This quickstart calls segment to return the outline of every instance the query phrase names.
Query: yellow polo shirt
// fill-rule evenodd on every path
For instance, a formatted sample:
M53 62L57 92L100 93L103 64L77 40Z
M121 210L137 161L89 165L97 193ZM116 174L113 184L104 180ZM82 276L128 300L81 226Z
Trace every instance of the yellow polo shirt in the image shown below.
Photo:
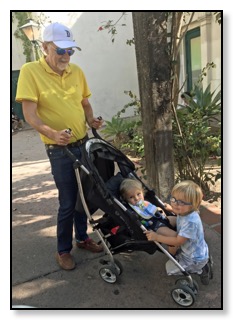
M85 98L90 97L91 93L88 86L83 72L79 66L70 63L67 67L62 76L59 75L53 71L43 57L38 61L27 63L21 68L17 86L16 101L22 103L23 100L29 100L37 103L37 112L38 116L45 124L54 129L59 131L70 127L74 136L70 140L71 143L82 138L86 135L87 130L85 116L81 101ZM41 134L40 135L42 141L47 144L54 144L54 141Z

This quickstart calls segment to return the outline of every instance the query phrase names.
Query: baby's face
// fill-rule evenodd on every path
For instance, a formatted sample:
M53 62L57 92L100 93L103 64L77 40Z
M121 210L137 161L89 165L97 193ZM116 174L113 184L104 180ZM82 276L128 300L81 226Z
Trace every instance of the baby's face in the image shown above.
M133 205L136 205L140 200L144 200L144 196L142 190L133 188L128 190L125 197L127 202Z

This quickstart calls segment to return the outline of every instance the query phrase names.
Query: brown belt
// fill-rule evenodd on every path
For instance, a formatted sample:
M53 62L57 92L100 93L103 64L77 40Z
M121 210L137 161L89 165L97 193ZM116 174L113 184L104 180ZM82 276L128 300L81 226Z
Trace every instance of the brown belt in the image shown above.
M85 136L85 137L81 139L66 145L66 146L59 145L55 144L45 144L45 146L46 150L51 149L61 148L66 147L70 148L74 147L78 147L84 143L89 139L88 135Z

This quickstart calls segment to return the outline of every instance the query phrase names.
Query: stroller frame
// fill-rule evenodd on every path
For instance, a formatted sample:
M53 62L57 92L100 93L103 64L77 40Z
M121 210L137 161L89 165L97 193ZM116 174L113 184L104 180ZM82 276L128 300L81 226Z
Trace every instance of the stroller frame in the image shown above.
M99 227L101 219L94 220L87 204L84 193L80 174L82 171L91 179L93 179L93 173L66 147L64 147L65 153L74 161L73 166L75 171L79 193L80 199L83 207L93 231L96 233L104 249L106 257L107 258L98 260L102 266L99 270L100 277L107 283L115 283L123 271L123 267L117 259L113 257L114 254L124 251L132 252L132 241L127 241L124 243L111 248L108 244L108 235L105 235ZM133 241L133 244L139 246L138 250L142 250L145 246L147 253L152 253L147 250L148 243L153 244L169 258L180 270L184 276L184 277L177 279L175 286L171 291L171 295L174 301L179 305L183 307L190 307L195 301L199 288L197 282L192 277L164 247L157 241L152 242L147 240ZM130 214L129 209L120 202L116 197L111 195L107 200L109 205L115 208L120 207L126 214ZM103 143L116 150L118 150L108 142L101 138L94 128L92 131L94 137L90 138L85 144L99 143ZM156 199L157 204L167 213L163 203L137 176L134 172L130 172L129 177L137 179L142 183L144 188L153 194ZM134 215L134 220L139 228L142 230L142 234L146 229ZM103 190L98 186L97 187L99 192L103 194ZM106 199L106 194L103 195Z

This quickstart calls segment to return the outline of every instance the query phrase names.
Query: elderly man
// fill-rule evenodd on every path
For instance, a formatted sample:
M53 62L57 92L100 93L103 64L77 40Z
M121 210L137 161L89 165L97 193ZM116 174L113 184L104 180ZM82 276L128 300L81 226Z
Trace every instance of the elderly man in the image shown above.
M52 23L45 28L43 36L43 48L45 55L38 61L27 63L21 68L17 90L16 101L22 103L23 112L26 120L29 124L39 132L42 141L45 145L45 148L50 161L52 174L59 193L59 206L57 220L57 246L56 259L61 268L67 270L71 270L75 268L75 260L71 254L73 235L73 222L75 229L75 238L77 247L94 252L100 252L104 249L87 236L87 219L86 215L80 213L75 210L78 188L72 160L65 154L63 146L67 146L77 158L81 159L81 145L88 139L87 132L87 124L91 127L98 129L102 124L102 120L94 117L92 108L88 99L91 94L83 72L80 67L74 64L70 63L70 56L75 53L74 48L81 50L73 39L72 31L67 27L59 23ZM71 131L67 130L69 127Z

